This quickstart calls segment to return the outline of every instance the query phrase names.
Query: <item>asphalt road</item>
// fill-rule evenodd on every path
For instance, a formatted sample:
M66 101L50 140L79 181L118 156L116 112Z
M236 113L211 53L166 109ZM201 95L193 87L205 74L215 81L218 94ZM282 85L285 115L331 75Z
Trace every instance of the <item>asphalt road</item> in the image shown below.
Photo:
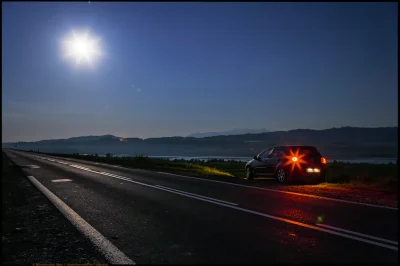
M106 165L74 159L59 158L38 154L6 150L7 155L29 175L32 176L58 197L132 260L137 263L238 263L242 264L263 263L391 263L396 264L398 260L398 211L395 210L314 198L213 181ZM60 179L69 179L70 181L52 182Z

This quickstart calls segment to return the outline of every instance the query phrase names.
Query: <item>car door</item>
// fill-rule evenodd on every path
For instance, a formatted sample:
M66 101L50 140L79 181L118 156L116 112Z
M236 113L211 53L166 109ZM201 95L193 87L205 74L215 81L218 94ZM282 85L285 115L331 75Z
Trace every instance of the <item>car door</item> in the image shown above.
M275 174L276 166L282 159L283 155L283 150L278 147L279 148L274 148L270 153L267 158L266 161L265 175L266 175L270 176Z
M254 165L254 171L256 175L265 175L266 173L267 162L267 158L270 153L272 150L272 148L268 148L270 149L267 149L262 152L256 157Z

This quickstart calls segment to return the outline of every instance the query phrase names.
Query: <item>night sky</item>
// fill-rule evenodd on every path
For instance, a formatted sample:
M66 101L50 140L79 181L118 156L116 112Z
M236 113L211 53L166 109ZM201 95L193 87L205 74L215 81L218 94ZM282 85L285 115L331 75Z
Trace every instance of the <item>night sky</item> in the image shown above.
M398 3L392 3L207 3L203 2L171 3L54 2L44 3L2 2L2 141L28 141L88 135L112 134L124 137L141 137L185 136L197 132L220 131L236 128L266 128L273 131L303 128L318 129L346 126L374 127L383 126L398 126ZM89 28L91 36L99 37L102 54L92 67L84 62L78 65L62 58L61 40L72 31Z

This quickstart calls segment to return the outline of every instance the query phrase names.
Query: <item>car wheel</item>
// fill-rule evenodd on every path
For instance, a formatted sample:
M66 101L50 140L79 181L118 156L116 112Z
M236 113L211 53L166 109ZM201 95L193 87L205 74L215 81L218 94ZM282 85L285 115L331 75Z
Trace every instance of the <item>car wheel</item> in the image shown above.
M284 184L287 178L287 176L286 172L283 168L279 168L281 169L278 169L276 176L277 179L279 183Z
M254 177L254 175L252 171L251 167L247 167L246 170L246 177L248 180L252 180Z

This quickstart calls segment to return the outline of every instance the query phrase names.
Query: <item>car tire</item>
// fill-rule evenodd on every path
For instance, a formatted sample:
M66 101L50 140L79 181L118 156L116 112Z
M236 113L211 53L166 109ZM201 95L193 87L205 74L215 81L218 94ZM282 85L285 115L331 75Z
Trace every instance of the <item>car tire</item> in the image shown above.
M284 184L287 180L287 173L284 168L279 168L276 173L276 177L277 181L281 184Z
M247 167L246 170L246 178L247 180L251 180L254 179L254 175L253 171L251 167Z

